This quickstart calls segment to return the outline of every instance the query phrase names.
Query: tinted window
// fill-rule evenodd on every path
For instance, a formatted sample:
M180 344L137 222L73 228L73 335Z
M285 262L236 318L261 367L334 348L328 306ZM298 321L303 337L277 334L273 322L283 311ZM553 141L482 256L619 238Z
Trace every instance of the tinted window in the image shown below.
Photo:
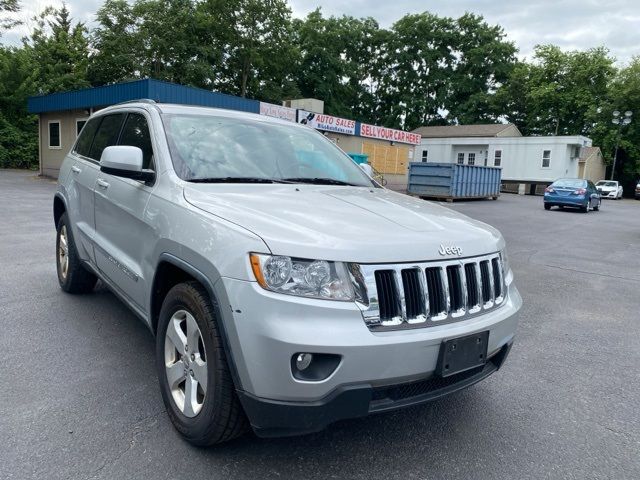
M75 145L74 152L85 157L89 157L89 153L94 136L97 129L100 123L101 118L96 118L89 120L85 126L82 130L80 135Z
M123 128L119 143L121 145L135 146L141 149L143 153L143 169L152 168L150 166L152 161L153 153L148 125L144 116L140 114L129 114Z
M96 133L90 151L89 157L98 161L99 161L102 153L105 148L116 144L125 113L120 114L116 114L104 116Z
M60 122L49 122L49 147L61 147L60 138Z

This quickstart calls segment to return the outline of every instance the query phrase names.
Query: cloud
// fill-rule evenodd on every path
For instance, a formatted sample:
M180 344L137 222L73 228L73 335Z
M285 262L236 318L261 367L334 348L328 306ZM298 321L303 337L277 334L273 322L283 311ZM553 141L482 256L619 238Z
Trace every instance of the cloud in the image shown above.
M607 47L620 63L628 62L633 55L640 55L640 5L637 0L610 0L606 2L599 0L512 0L508 2L493 0L397 0L385 2L362 0L352 0L348 3L341 0L330 0L311 2L307 0L289 0L294 15L302 17L319 6L326 15L350 15L358 17L372 16L384 27L389 27L405 14L427 11L444 16L459 17L467 11L482 15L491 24L498 24L505 30L508 39L514 42L519 49L521 58L530 57L536 44L553 43L564 49L585 49L601 46Z
M536 44L553 43L564 49L584 49L600 46L606 46L620 63L627 63L634 55L640 55L640 0L523 0L511 0L507 2L496 0L404 0L383 1L363 0L289 0L294 16L302 17L319 6L326 15L350 15L358 17L372 16L384 27L389 27L405 14L427 11L445 16L459 17L467 11L483 15L488 22L502 26L509 40L513 41L519 49L521 58L530 57ZM93 22L95 13L104 0L67 0L67 4L74 18L86 22L89 26ZM63 0L23 0L21 18L31 18L48 5L61 6ZM18 44L21 37L28 34L33 23L28 20L24 25L4 33L3 43Z

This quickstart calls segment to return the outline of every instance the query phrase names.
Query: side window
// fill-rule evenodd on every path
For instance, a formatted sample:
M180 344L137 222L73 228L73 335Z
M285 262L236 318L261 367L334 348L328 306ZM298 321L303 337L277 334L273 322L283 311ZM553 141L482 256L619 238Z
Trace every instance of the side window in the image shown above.
M57 149L61 148L61 138L60 125L60 121L49 121L48 126L48 134L49 140L48 147L51 149Z
M501 166L502 154L502 150L495 150L494 157L494 166L498 167Z
M125 122L120 139L119 145L126 145L138 147L143 151L143 169L153 168L152 163L153 153L150 133L146 119L142 114L130 113Z
M542 168L549 168L550 166L551 154L551 150L545 150L543 151L542 164Z
M125 114L121 112L120 114L116 114L104 116L96 133L88 156L94 160L99 161L102 153L105 148L116 144Z
M77 140L73 151L77 154L82 156L89 157L90 150L94 137L96 131L100 123L101 119L99 116L98 118L94 118L88 121L84 128L82 130Z

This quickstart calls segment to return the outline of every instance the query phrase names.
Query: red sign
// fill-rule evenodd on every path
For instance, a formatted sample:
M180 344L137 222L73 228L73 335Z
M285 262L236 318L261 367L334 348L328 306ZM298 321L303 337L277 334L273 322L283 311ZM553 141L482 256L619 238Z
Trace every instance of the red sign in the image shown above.
M361 123L360 136L379 139L402 143L417 145L421 144L421 135L415 133L378 126L372 125Z

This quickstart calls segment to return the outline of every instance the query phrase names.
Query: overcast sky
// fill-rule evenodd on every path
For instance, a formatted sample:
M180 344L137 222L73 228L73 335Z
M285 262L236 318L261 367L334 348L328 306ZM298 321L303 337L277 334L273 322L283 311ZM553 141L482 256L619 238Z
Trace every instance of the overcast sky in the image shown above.
M534 46L540 43L553 43L565 49L583 49L602 45L607 46L620 63L628 62L632 56L640 55L640 0L415 0L289 0L294 16L302 17L319 5L325 14L363 16L370 16L378 20L382 26L387 27L407 13L415 13L427 10L440 15L457 17L468 11L483 15L489 23L502 25L509 39L515 42L522 58L529 57ZM66 0L73 17L86 21L89 25L93 21L95 12L104 0ZM23 10L21 18L29 18L47 5L62 5L62 0L22 0ZM5 34L3 41L7 43L18 43L20 38L27 32L31 22Z

